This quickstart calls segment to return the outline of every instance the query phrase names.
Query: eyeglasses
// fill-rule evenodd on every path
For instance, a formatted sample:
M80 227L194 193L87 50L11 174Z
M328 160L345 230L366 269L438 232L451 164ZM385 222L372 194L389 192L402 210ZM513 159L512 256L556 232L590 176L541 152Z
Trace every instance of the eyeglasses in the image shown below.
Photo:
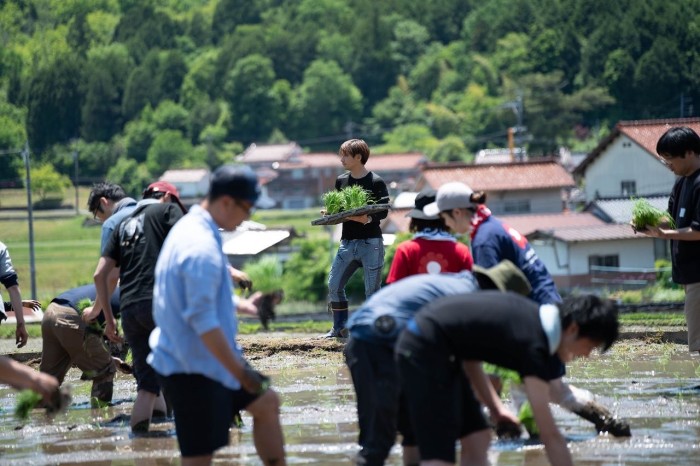
M246 215L250 217L255 211L255 206L251 203L246 201L242 201L236 200L236 204L238 205L245 211Z
M94 211L92 211L94 221L95 220L99 220L98 218L98 214L103 214L104 212L104 211L101 205L99 203L97 207Z

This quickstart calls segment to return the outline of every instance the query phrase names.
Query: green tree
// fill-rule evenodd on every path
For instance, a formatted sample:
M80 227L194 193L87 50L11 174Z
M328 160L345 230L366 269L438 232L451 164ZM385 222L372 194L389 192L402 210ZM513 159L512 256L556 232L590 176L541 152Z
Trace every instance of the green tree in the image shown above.
M164 130L157 133L148 151L146 161L146 166L150 172L155 176L159 176L166 170L170 168L179 168L191 156L193 148L189 140L184 137L181 132L174 130Z
M73 55L57 57L52 65L37 70L32 77L28 87L27 97L27 106L28 110L26 126L30 144L34 151L41 152L48 146L54 143L66 142L71 139L79 136L81 123L81 110L83 99L82 92L84 61Z
M187 132L189 124L189 113L184 107L170 100L164 100L157 107L149 118L158 130L169 129L177 130L183 133Z
M262 1L258 0L238 1L240 0L218 0L214 13L212 24L213 37L215 42L218 43L220 39L233 32L238 26L248 24L255 24L260 22L260 15L263 9Z
M82 118L83 124L81 130L82 137L87 141L107 141L121 129L121 108L118 91L109 72L101 68L95 68L88 75L87 91L82 109Z
M278 112L276 99L270 91L275 81L275 76L271 59L258 55L251 55L240 60L231 71L224 85L227 100L234 117L232 135L234 139L249 142L266 139L277 124Z
M133 159L123 157L118 159L116 163L111 167L107 173L106 178L112 182L122 186L128 195L137 199L141 197L143 191L154 179L145 164L140 164Z
M310 240L303 239L294 241L293 245L297 250L290 255L289 259L284 265L283 277L284 289L288 299L294 301L322 302L326 300L327 292L327 278L331 263L330 256L336 252L328 250L332 247L336 245L329 245L328 240Z
M397 127L383 135L385 143L380 146L376 146L372 151L376 153L389 153L420 152L427 153L437 148L440 143L432 134L427 126L416 124L408 124Z
M66 189L70 188L72 184L70 180L67 176L59 174L50 163L45 163L31 170L31 190L34 195L37 196L39 201L45 201L49 199L55 199L62 200Z
M436 162L467 162L467 150L463 141L458 137L454 135L451 135L439 141L438 143L428 154L429 159Z
M301 137L307 137L326 134L337 135L342 134L346 127L347 123L358 119L362 108L362 96L358 88L354 85L350 76L342 72L337 63L318 60L313 62L305 72L303 82L296 91L292 105L295 110L295 118L298 125L297 134Z
M216 50L207 50L194 58L192 63L186 75L184 76L181 88L180 101L186 108L191 109L204 99L209 100L217 93L217 87L216 68L219 54Z
M166 53L159 70L158 81L158 86L160 90L160 99L169 99L178 103L180 96L180 90L185 76L188 70L183 55L177 50Z
M418 59L426 50L430 37L426 28L417 22L410 20L401 20L395 25L393 31L393 38L389 45L391 52L392 59L398 64L400 73L404 75L408 75Z
M146 105L156 106L160 97L160 91L157 78L160 67L160 61L158 51L150 52L144 63L133 69L128 78L125 89L122 104L122 113L127 120L130 120L140 113Z

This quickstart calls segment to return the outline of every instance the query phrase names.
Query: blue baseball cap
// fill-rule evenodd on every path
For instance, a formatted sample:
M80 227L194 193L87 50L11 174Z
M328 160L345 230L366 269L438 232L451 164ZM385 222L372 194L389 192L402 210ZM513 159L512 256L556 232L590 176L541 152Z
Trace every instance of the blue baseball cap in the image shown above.
M253 170L248 167L239 167L228 165L224 165L215 170L210 179L209 197L214 199L223 195L227 195L235 199L245 200L255 205L260 195L260 188L257 177Z

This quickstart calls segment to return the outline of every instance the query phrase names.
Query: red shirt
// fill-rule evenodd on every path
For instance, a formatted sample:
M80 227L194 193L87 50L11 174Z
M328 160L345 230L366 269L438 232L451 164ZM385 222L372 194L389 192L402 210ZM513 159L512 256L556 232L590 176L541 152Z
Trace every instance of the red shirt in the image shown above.
M458 242L437 240L431 240L424 238L418 238L401 243L397 248L386 282L390 284L402 278L417 274L430 273L435 274L449 272L458 272L472 269L473 261L469 248L464 244Z

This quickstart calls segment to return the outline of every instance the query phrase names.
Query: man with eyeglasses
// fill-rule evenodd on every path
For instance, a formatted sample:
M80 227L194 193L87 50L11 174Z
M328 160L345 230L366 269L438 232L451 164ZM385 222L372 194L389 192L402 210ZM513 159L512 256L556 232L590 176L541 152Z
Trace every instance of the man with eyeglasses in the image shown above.
M251 169L222 166L213 173L207 198L199 206L194 206L172 230L166 239L159 256L155 271L153 314L157 326L150 338L152 352L147 360L158 374L174 410L176 432L183 465L210 464L215 451L229 443L229 430L235 413L244 409L252 415L254 445L263 464L285 466L285 458L283 436L279 418L279 397L269 386L269 380L246 362L236 341L238 326L235 312L241 305L233 300L233 288L228 259L222 249L221 230L232 231L248 218L261 192L256 177Z
M153 410L167 412L155 371L145 362L149 353L148 338L155 326L152 313L153 289L155 263L166 236L175 224L187 212L180 201L178 189L170 183L160 181L151 184L143 193L143 197L129 217L124 218L111 235L99 261L94 276L98 300L102 305L105 321L104 335L110 340L116 342L120 341L115 320L109 300L110 290L108 278L114 269L119 268L121 320L125 338L132 352L134 373L137 383L137 394L132 411L130 423L133 432L148 432ZM83 314L84 319L91 320L99 315L100 308L92 312Z
M672 275L673 281L683 286L685 291L685 302L684 309L687 322L689 350L693 353L700 352L700 136L690 127L673 127L666 131L657 142L656 151L666 166L678 177L672 189L667 211L675 223L675 228L671 228L668 223L638 231L646 235L671 241Z
M101 241L100 252L102 253L113 230L125 217L131 214L136 207L137 201L132 198L127 196L123 188L116 184L108 182L101 182L93 185L87 201L89 211L95 219L102 222Z

